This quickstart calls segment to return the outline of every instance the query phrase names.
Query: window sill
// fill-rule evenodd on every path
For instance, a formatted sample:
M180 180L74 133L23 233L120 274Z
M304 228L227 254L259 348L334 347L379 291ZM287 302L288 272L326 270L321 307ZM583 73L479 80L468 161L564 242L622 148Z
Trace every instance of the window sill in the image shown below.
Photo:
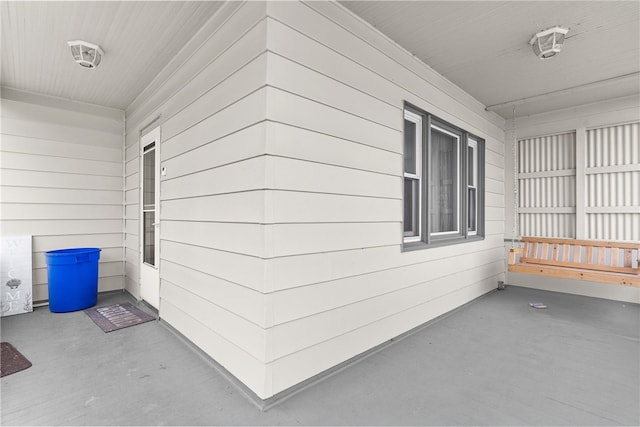
M428 244L422 241L418 242L403 242L401 249L401 252L409 252L419 250L449 246L460 244L475 242L484 240L484 236L474 235L467 238L444 239L432 241L432 242Z

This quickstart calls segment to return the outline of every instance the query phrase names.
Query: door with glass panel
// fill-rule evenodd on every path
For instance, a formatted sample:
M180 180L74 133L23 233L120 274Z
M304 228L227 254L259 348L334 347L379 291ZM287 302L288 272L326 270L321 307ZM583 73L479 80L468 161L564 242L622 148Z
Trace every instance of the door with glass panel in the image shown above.
M140 171L140 246L140 297L158 310L159 306L159 202L160 177L159 168L160 129L156 128L141 138Z

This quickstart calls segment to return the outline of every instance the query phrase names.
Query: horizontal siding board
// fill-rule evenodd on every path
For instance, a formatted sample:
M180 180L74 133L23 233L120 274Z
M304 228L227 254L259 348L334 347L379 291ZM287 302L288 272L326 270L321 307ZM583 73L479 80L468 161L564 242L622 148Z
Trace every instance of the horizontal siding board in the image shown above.
M69 204L41 204L33 203L29 204L7 203L0 203L0 210L3 220L61 220L80 219L84 220L117 219L122 219L123 210L121 205L91 205Z
M401 198L403 180L398 176L393 176L305 161L269 156L267 163L269 169L267 173L267 187L273 189L341 194L387 198Z
M245 192L198 197L163 201L161 205L161 220L205 221L259 223L263 222L265 204L263 191L245 191Z
M392 128L378 124L363 118L314 101L278 89L273 87L269 87L267 102L267 119L349 140L398 153L402 153L401 139L402 115L398 112L396 128Z
M114 233L122 233L122 220L105 219L101 220L86 219L82 220L2 220L3 235L25 235L49 236L99 234Z
M448 289L451 290L451 283L460 283L458 275L464 271L466 279L471 279L489 266L493 275L505 270L500 256L503 248L498 247L477 253L468 253L456 258L437 259L414 264L386 266L380 270L300 287L275 292L272 297L275 325L289 322L309 316L343 307L348 307L359 302L397 292L416 286L427 284L436 280L450 279ZM429 294L428 284L426 285L424 298L428 298ZM496 263L502 264L496 273Z
M347 222L351 223L362 222L395 222L400 223L402 219L402 200L395 199L316 193L289 191L266 191L267 204L273 207L271 217L266 219L265 223L322 223ZM341 209L335 209L338 205Z
M136 187L128 189L125 192L125 204L130 205L137 205L139 202L139 189L136 185Z
M268 236L267 247L270 256L288 256L324 252L339 251L351 249L401 244L401 224L397 221L387 223L327 223L305 224L276 224L266 226L266 232Z
M169 140L163 142L161 152L162 159L166 160L222 137L264 120L264 113L266 102L266 89L262 88L248 95L224 109L180 133Z
M248 353L228 341L207 327L203 323L166 301L161 301L161 308L164 320L214 359L257 394L262 397L267 397L264 392L264 384L266 373L266 366Z
M172 179L162 180L161 185L161 197L163 201L172 199L205 196L216 194L246 191L264 188L264 175L265 161L264 157L259 157L219 167Z
M179 243L168 241L161 241L161 261L170 261L217 277L262 292L264 284L264 260L255 257Z
M264 329L228 311L193 293L186 291L170 282L163 280L161 284L161 297L164 304L168 303L195 318L206 327L261 362L265 362L266 334Z
M407 331L458 307L463 304L495 288L494 278L483 281L469 284L461 288L456 289L441 297L427 302L350 332L320 343L272 362L268 365L272 371L273 385L273 393L277 393L330 368L361 353L365 350L376 346Z
M60 125L53 123L37 122L27 119L2 118L2 130L3 134L27 137L39 139L48 139L67 143L82 144L100 147L108 147L117 148L122 145L122 134L119 135L91 129L83 129L81 133L75 126Z
M398 97L402 90L393 81L371 71L359 63L310 37L305 36L292 28L275 20L269 19L269 50L274 53L311 69L333 79L358 90L392 106L397 105Z
M0 145L0 150L4 152L8 152L67 158L68 159L78 159L99 161L121 163L123 157L122 148L114 148L95 146L90 146L83 144L61 142L47 139L39 139L30 137L10 135L3 135Z
M136 219L127 218L126 220L125 229L125 233L128 235L135 235L137 236L139 232L139 221L140 220Z
M79 204L100 206L103 205L116 205L122 203L122 190L102 191L97 191L90 189L80 189L48 188L44 189L36 187L28 187L1 185L2 197L2 201L8 203L33 204L55 204L70 205Z
M63 172L74 171L74 173L92 175L114 176L119 177L122 175L122 163L82 159L49 156L37 154L28 154L8 152L3 152L0 161L0 167L5 168L34 171L53 172Z
M167 174L165 179L169 179L187 175L209 169L259 156L264 153L265 139L265 123L262 122L241 130L179 155L163 162Z
M80 247L90 247L109 248L118 247L122 248L123 244L123 236L121 230L117 232L111 233L94 233L90 234L62 235L42 235L34 236L32 240L32 251L35 253L65 248Z
M289 322L273 327L269 331L273 349L270 355L271 360L277 359L353 331L431 301L436 300L452 292L451 282L466 283L472 283L492 278L502 273L504 268L500 259L490 264L475 267L467 267L449 275L448 280L443 279L427 281L392 292L362 300L358 302L313 315L308 315L295 322Z
M229 223L203 222L179 221L163 220L162 225L162 240L175 242L242 254L259 257L264 255L264 234L262 228L259 224L251 224L243 223L239 224Z
M140 162L138 157L137 157L130 160L125 163L125 177L135 174L139 173L140 167Z
M139 135L132 135L131 138L135 141L131 144L128 144L125 150L125 161L127 162L136 161L139 157L140 153L139 140Z
M123 178L120 176L101 176L81 174L51 172L29 171L9 169L2 169L0 177L3 185L16 186L48 188L84 189L98 191L102 190L115 191L122 191Z
M275 290L281 290L334 280L400 266L450 258L458 258L466 254L482 253L487 250L498 247L503 248L503 235L488 236L485 240L456 245L428 249L419 251L401 252L400 244L375 248L356 249L347 251L322 253L276 258L267 261L267 268Z
M86 133L97 130L110 134L121 140L123 127L122 112L114 109L104 109L97 111L100 107L94 105L76 104L71 105L69 101L50 97L41 97L35 94L16 91L9 95L14 96L18 99L10 99L4 98L0 101L3 108L1 114L3 118L18 119L47 124L61 125L77 129L76 133ZM26 99L28 97L33 99Z
M183 289L231 312L261 327L266 327L264 312L265 295L256 291L199 271L165 260L161 265L163 279L172 283L179 283Z
M268 84L279 89L301 96L363 118L390 128L397 129L401 115L402 105L391 105L381 101L365 92L357 90L325 75L319 73L309 68L298 64L278 55L269 54Z
M240 69L218 85L205 93L194 101L186 108L163 122L162 127L163 140L167 141L179 133L187 129L219 111L223 110L240 99L260 88L266 84L266 53L259 56Z
M396 153L324 134L278 123L267 122L267 145L266 150L267 154L341 166L387 174L401 176L403 169L403 157L401 153Z
M171 118L194 108L193 104L200 101L209 91L218 93L223 89L223 85L227 79L238 79L238 71L265 52L266 44L264 36L266 32L266 22L263 20L255 24L249 31L206 66L192 79L187 81L185 85L162 104L163 117ZM219 41L212 47L218 52L222 47ZM207 55L212 55L212 51L205 51ZM169 129L167 137L173 136ZM266 78L263 73L262 79L264 83Z

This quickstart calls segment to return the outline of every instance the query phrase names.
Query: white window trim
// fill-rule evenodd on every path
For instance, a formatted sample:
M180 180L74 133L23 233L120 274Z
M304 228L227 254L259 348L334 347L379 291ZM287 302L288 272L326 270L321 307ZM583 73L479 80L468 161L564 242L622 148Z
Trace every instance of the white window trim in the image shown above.
M415 167L416 173L414 174L404 172L403 177L418 180L418 199L414 202L418 204L418 216L417 220L418 228L418 234L415 236L404 236L404 243L417 242L422 241L422 217L423 213L422 204L423 204L422 195L423 182L422 175L422 141L423 137L422 132L422 123L423 117L405 109L404 112L404 119L416 124L415 157L416 164Z
M441 232L430 233L431 236L439 236L460 234L460 185L455 185L455 200L457 201L456 206L456 219L457 229L453 231ZM461 183L461 177L462 173L460 165L461 147L461 141L460 136L447 130L440 127L432 124L430 129L435 129L440 132L444 133L455 138L457 142L458 149L457 150L456 165L457 167L458 183Z
M476 140L469 137L467 140L468 146L473 148L473 158L467 160L473 164L473 176L472 185L467 184L467 192L470 188L475 189L475 195L476 199L474 204L475 210L474 214L475 222L475 230L467 230L469 236L477 235L478 229L478 166L478 143Z

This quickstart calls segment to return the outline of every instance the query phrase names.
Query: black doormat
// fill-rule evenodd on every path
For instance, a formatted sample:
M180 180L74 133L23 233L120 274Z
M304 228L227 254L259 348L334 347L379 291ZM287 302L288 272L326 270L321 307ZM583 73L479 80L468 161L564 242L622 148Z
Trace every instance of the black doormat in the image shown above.
M0 342L0 378L26 369L32 366L32 363L28 360L8 342Z
M108 306L85 310L85 312L104 332L108 332L136 325L154 320L156 318L148 314L129 303L121 303Z

